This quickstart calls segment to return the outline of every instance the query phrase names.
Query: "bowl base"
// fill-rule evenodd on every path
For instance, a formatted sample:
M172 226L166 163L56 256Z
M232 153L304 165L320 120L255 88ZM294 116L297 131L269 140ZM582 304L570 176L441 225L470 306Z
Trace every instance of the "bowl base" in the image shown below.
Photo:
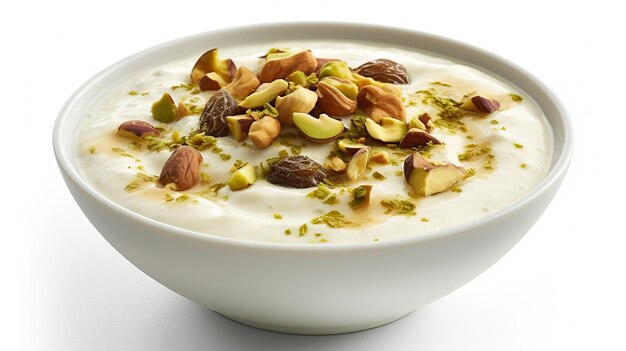
M283 325L279 325L267 323L252 321L216 312L219 314L227 318L244 325L264 330L289 334L308 335L327 335L342 334L362 331L382 326L398 320L414 312L412 310L411 312L380 321L354 325L333 327L304 327Z

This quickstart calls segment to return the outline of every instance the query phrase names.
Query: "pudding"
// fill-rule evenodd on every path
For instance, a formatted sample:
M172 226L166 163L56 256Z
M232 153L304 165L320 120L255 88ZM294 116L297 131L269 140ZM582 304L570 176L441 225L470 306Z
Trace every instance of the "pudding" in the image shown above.
M160 222L203 233L248 241L283 243L339 244L387 241L416 236L469 222L512 204L534 188L548 173L553 150L552 130L539 106L520 89L486 72L447 59L409 50L356 43L300 41L210 50L201 56L146 69L115 84L91 105L76 131L78 142L74 151L80 174L95 190L123 207Z

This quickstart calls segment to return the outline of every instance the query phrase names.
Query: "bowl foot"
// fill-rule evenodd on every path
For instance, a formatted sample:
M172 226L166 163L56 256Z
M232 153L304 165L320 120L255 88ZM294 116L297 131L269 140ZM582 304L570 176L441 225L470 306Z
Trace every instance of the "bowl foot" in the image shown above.
M404 317L412 313L413 311L402 315L387 319L374 322L345 326L329 327L313 327L299 326L279 325L268 323L252 321L237 317L219 313L221 315L227 318L247 326L270 331L290 334L309 335L326 335L341 334L362 331L382 326L391 323Z

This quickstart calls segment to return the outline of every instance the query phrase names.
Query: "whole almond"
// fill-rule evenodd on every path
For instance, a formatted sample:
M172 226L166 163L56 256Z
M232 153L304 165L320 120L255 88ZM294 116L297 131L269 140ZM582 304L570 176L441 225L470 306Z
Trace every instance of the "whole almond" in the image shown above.
M188 146L181 146L175 150L165 163L161 172L159 179L159 183L165 186L172 184L174 190L180 191L189 189L195 185L199 178L199 171L200 165L203 159L202 155L195 148Z

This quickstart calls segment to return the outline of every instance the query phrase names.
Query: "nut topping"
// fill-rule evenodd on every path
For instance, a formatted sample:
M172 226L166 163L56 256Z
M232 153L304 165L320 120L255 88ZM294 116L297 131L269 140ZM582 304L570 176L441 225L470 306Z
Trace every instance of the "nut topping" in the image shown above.
M346 175L350 181L356 181L365 171L370 158L371 147L364 147L354 154L349 162L347 166Z
M406 148L421 147L426 146L429 142L433 144L441 144L441 142L433 136L426 132L420 129L416 128L412 128L405 134L399 145L402 148Z
M199 178L199 168L203 158L199 151L189 146L181 146L175 150L165 163L161 172L159 179L159 183L164 186L170 185L175 191L183 191L192 188L197 182Z
M493 112L499 109L500 105L498 101L490 99L480 96L474 96L466 100L462 103L461 108L467 111L473 112L481 114L488 114Z
M258 79L254 73L247 68L242 66L238 70L235 77L232 82L224 87L224 90L231 94L235 99L242 100L255 91L259 87L260 83Z
M277 119L272 117L265 117L261 119L252 123L249 131L248 135L250 139L255 146L259 148L265 148L272 144L272 143L278 136L280 134L281 126Z
M411 82L405 67L400 64L388 59L376 59L378 60L369 61L354 69L355 72L363 76L368 77L380 82L396 84L407 84Z
M118 128L116 134L120 136L131 138L137 138L142 139L148 136L159 136L160 132L155 127L148 123L143 121L137 120L133 120L122 123Z
M405 109L401 99L397 96L391 93L387 92L381 88L369 85L361 89L357 97L358 107L368 116L378 122L384 117L392 117L405 122L406 114Z
M317 105L321 111L331 116L338 116L338 117L350 115L356 111L357 105L356 101L352 100L346 96L337 88L323 81L318 84L317 92L318 98Z
M214 48L204 53L195 64L190 75L192 83L199 83L202 78L208 73L213 72L217 73L226 83L230 82L236 73L236 67L234 63L231 59L219 60L218 48Z
M404 171L405 179L408 184L415 192L418 196L430 196L445 191L465 177L466 171L463 167L457 166L451 163L445 162L432 163L424 158L418 151L405 159L404 164Z
M313 73L317 65L317 61L310 51L303 51L287 57L268 61L264 64L259 75L259 79L261 83L271 82L277 79L283 79L295 71L301 71L306 75Z
M310 90L303 88L299 88L290 94L283 97L277 97L275 106L279 113L278 117L282 125L286 126L290 126L294 125L293 120L293 113L308 113L315 107L318 97L316 93Z

